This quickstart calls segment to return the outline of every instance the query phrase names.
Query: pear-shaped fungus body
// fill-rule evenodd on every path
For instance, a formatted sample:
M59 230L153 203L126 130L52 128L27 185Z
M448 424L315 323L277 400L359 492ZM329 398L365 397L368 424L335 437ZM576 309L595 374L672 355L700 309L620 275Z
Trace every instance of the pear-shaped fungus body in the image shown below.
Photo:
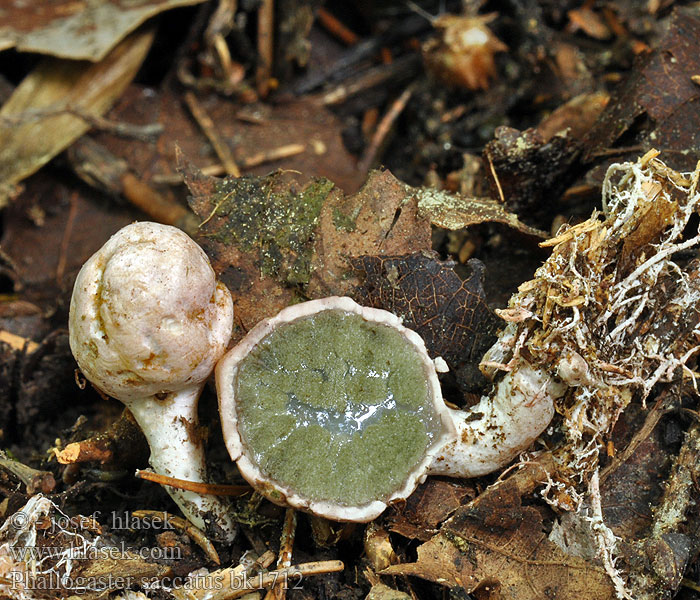
M120 400L130 409L146 436L151 449L151 464L157 473L197 482L207 481L202 441L198 432L197 404L204 382L225 350L232 331L233 306L230 294L224 285L219 283L205 253L195 242L177 228L150 222L138 222L125 227L115 234L83 266L76 280L71 301L69 321L71 349L84 375L101 391ZM217 498L165 487L190 521L220 539L232 539L235 529L225 504Z

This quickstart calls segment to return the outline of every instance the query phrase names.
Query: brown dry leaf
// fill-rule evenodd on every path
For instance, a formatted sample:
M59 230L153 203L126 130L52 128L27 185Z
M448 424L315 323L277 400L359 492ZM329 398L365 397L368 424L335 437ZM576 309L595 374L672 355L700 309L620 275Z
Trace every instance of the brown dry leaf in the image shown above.
M466 499L473 498L476 493L472 486L458 483L453 481L432 477L414 491L403 505L390 508L386 517L388 529L405 537L427 541L437 532L438 526L460 507Z
M416 201L406 200L400 184L388 173L374 173L360 192L346 197L327 179L309 179L292 172L279 172L264 178L252 177L217 179L203 175L193 166L182 161L181 170L192 195L190 206L202 220L199 241L208 253L216 270L233 295L239 329L234 335L234 342L261 319L271 316L295 300L347 293L352 287L351 268L344 255L379 253L386 251L407 252L430 246L430 224L425 220L417 218ZM348 220L348 214L354 215L354 221ZM404 200L408 206L401 210Z
M480 261L472 260L467 264L472 270L470 277L463 281L454 270L454 261L441 261L434 253L425 251L403 256L363 256L351 259L351 264L362 276L362 283L353 294L356 300L362 304L388 310L402 317L406 326L418 332L425 342L431 357L442 356L456 376L461 388L466 391L476 391L486 382L477 367L483 354L493 343L499 322L486 303L482 283L484 267Z
M551 454L545 453L522 468L511 477L492 486L471 503L458 509L454 516L445 523L438 534L418 548L418 561L411 563L391 566L380 574L414 575L448 587L458 587L469 593L488 587L495 598L502 600L539 600L543 598L557 598L561 600L605 600L614 598L614 591L604 570L579 558L566 555L558 546L548 540L543 527L542 516L536 508L521 506L520 497L530 493L542 482L555 463Z
M308 288L311 295L348 295L358 282L355 278L348 277L351 271L348 259L368 255L403 255L431 248L430 221L419 214L418 202L411 194L407 194L407 188L388 171L372 171L361 191L351 196L334 196L322 209L319 219L319 234L316 239L312 278Z
M298 182L295 174L287 172L274 174L266 178L250 177L217 179L203 175L191 164L179 157L181 172L192 195L189 202L192 209L202 220L198 241L208 253L214 268L233 295L237 328L233 335L233 342L237 341L260 320L273 315L299 297L298 287L308 282L313 244L312 240L321 207L334 186L328 180L313 180L306 184Z
M584 158L589 161L608 149L645 113L654 121L635 140L643 147L654 147L664 150L676 150L674 154L668 153L667 160L675 168L692 169L700 155L700 112L696 109L700 98L700 87L691 79L700 72L700 20L691 13L675 9L672 15L668 32L656 49L637 66L615 96L617 101L610 104L588 136Z
M87 131L91 126L86 120L75 114L102 115L122 93L138 71L151 45L153 38L153 30L143 30L128 37L102 61L96 64L55 59L46 59L27 76L0 110L0 206L16 184L36 171Z
M553 136L568 129L573 138L579 140L585 136L608 104L611 95L604 91L597 91L578 95L560 106L538 124L536 129L547 143Z
M101 61L114 46L148 19L160 13L177 7L198 4L205 0L132 0L128 2L117 0L92 0L88 2L80 2L73 0L43 0L30 2L4 2L2 8L2 24L0 28L0 50L14 47L21 51L42 53L61 58L96 61Z
M418 200L419 214L428 218L432 224L445 229L454 230L464 229L472 225L487 222L502 223L519 231L524 234L543 239L548 237L547 233L520 222L516 215L507 211L501 203L490 198L480 197L467 197L429 188L409 188Z

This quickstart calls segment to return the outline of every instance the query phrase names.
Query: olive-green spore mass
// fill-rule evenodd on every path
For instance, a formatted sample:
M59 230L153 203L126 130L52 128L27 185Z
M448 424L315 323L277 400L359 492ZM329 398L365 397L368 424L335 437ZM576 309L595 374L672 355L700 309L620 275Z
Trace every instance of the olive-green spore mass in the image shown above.
M404 484L442 429L442 422L434 407L423 361L415 347L396 329L340 310L327 310L280 326L265 338L242 360L234 383L240 435L252 458L265 475L308 499L358 506L374 500L385 500Z

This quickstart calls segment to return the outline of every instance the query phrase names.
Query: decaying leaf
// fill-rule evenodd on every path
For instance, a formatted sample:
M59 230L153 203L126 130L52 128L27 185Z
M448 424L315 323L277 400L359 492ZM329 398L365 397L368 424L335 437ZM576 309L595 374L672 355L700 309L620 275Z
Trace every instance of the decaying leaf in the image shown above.
M233 294L239 331L234 334L234 340L264 318L269 317L296 300L348 293L354 285L347 257L370 253L407 252L430 247L430 226L426 220L417 218L417 204L404 196L402 186L388 173L375 172L357 195L345 196L329 181L324 179L307 180L292 172L279 172L265 178L253 177L218 179L204 176L190 165L183 165L182 171L192 196L189 205L202 220L200 240L212 259L212 263Z
M507 225L524 234L543 239L547 237L546 233L521 222L515 214L507 211L503 204L490 198L480 197L465 197L459 194L452 194L444 191L427 188L411 188L418 200L419 213L429 218L432 224L448 230L457 230L466 228L472 225L487 222L493 222Z
M402 317L405 325L421 335L431 356L442 356L456 375L461 388L467 391L476 391L485 382L478 368L478 364L483 354L495 340L495 332L499 321L487 306L482 286L483 264L473 258L468 264L472 270L471 276L463 281L454 271L452 261L442 262L432 253L420 252L404 256L364 256L351 259L351 264L362 276L362 283L354 294L355 299L362 304L388 310Z
M462 484L452 481L431 477L411 494L404 505L390 508L387 517L387 525L390 530L407 538L418 539L422 541L428 541L437 531L439 525L455 512L467 499L473 498L476 492L471 486Z
M430 222L419 211L418 203L411 193L407 193L407 188L388 171L373 171L360 191L352 196L336 196L325 205L320 215L319 232L315 246L314 275L309 288L310 294L329 295L347 295L357 283L357 279L351 277L349 259L366 255L403 255L431 248Z
M520 497L530 492L546 478L546 473L555 465L551 455L545 454L540 459L526 465L515 475L491 487L475 500L459 509L432 539L418 548L417 562L388 567L382 574L417 576L448 587L463 588L467 594L489 587L491 594L484 597L506 600L525 600L555 597L564 600L604 600L614 598L613 589L603 569L585 560L568 555L546 537L541 515L536 508L521 505Z
M126 2L115 0L93 0L89 2L77 2L73 0L53 0L38 2L5 2L2 7L2 24L0 28L0 50L16 47L20 51L48 54L56 57L77 60L99 61L126 36L151 17L176 7L197 4L205 0L133 0Z
M424 59L429 70L446 84L452 86L461 86L471 90L487 89L497 73L494 54L508 50L507 46L496 37L487 25L498 15L492 14L476 16L444 14L436 18L433 23L440 35L424 43L423 51Z
M688 12L676 8L672 16L668 32L655 50L642 58L615 96L616 100L609 105L587 137L584 158L591 161L599 153L609 149L645 113L653 122L642 128L635 141L643 147L653 147L676 151L668 154L666 160L677 169L692 169L700 156L700 114L697 109L700 98L700 87L692 80L700 71L700 19Z
M40 168L89 129L92 125L78 114L102 115L121 94L136 74L151 45L154 31L148 30L135 33L128 37L102 61L96 64L55 59L46 59L27 76L0 110L0 205L13 186Z

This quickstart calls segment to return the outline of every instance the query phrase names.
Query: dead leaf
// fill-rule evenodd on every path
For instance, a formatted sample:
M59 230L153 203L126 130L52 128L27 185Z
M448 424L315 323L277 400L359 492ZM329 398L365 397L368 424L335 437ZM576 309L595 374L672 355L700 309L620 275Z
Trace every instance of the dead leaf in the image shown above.
M610 96L607 92L599 91L590 93L583 93L564 103L541 121L537 126L537 130L547 143L553 136L568 129L574 139L579 140L584 138L608 104Z
M19 85L0 111L0 205L12 186L36 171L92 127L86 120L76 115L75 111L90 115L102 115L121 94L136 74L153 41L153 30L144 30L129 36L101 62L96 64L46 58Z
M516 215L507 211L501 203L490 198L480 197L467 197L429 188L411 188L411 192L418 198L419 215L429 218L432 224L445 229L454 230L464 229L472 225L487 222L502 223L519 231L524 234L543 239L549 236L545 232L529 226L521 222Z
M418 548L418 560L414 563L394 565L383 571L382 575L413 575L449 587L461 587L467 594L488 587L499 591L501 600L531 600L554 597L563 600L605 600L614 598L614 591L603 569L576 557L568 556L545 535L541 514L536 508L521 506L520 497L529 493L546 478L546 474L555 464L551 454L545 453L522 468L511 477L492 486L468 505L459 508L432 539Z
M386 516L387 526L392 532L397 533L405 537L425 541L429 540L437 531L438 526L460 507L467 498L473 498L476 493L473 486L438 478L431 477L411 494L403 505L390 508Z
M658 504L671 464L670 450L664 448L663 437L663 427L657 426L635 449L633 454L607 476L601 489L601 501L605 522L618 537L630 541L641 536L650 526L653 519L652 508ZM642 428L647 412L638 405L632 404L621 415L610 437L620 451L624 449L631 438Z
M420 215L416 199L406 192L406 187L388 171L372 171L361 191L351 196L334 196L322 209L319 220L319 234L316 240L312 279L308 288L311 295L347 295L359 281L349 276L352 272L348 259L365 255L402 255L423 250L429 250L431 246L431 233L429 221Z
M406 326L418 332L425 342L431 357L442 356L456 375L461 388L466 391L479 389L485 380L477 368L483 354L493 343L499 322L486 303L482 283L484 266L479 260L470 260L468 264L472 270L471 276L464 281L454 272L454 261L440 261L434 253L419 252L405 256L363 256L351 259L351 264L362 276L362 283L354 293L355 299L362 304L388 310L402 317Z
M37 2L5 2L2 8L2 25L0 29L0 50L14 47L23 52L35 52L75 60L101 61L114 46L148 19L160 13L177 7L198 4L205 0L132 0L128 2L117 0L92 0L88 2L77 2L73 0L53 0Z
M487 90L497 73L494 55L508 50L507 46L496 37L487 25L498 15L497 13L476 16L445 14L435 18L433 24L440 34L427 41L423 47L423 56L429 71L449 86L460 86L470 90Z
M262 319L273 315L286 306L299 299L348 294L354 284L351 267L345 258L354 254L410 251L415 248L427 248L430 243L430 224L425 220L417 218L416 202L405 198L402 185L388 172L373 174L360 192L346 197L328 179L310 179L292 172L279 172L267 177L248 177L220 179L205 176L186 161L181 160L181 170L191 193L190 206L201 220L199 241L208 253L215 269L233 294L237 323L241 326L234 334L234 342Z
M700 113L697 106L700 101L700 86L694 83L692 77L700 73L700 20L691 13L675 9L672 15L668 32L656 49L641 59L615 95L616 101L610 104L587 137L585 147L584 159L589 161L608 149L645 113L653 122L642 128L635 141L643 147L655 147L664 150L677 150L676 155L668 153L667 160L674 168L685 169L693 168L700 155Z

